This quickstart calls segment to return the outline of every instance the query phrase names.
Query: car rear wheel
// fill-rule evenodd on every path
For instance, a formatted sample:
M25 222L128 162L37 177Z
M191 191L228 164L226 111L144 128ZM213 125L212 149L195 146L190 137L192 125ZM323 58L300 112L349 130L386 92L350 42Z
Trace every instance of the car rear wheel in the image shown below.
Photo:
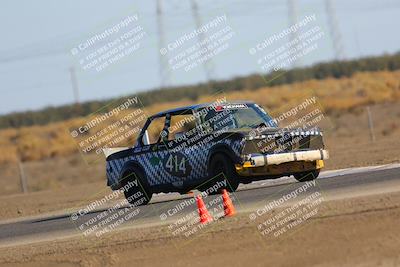
M295 179L299 181L299 182L303 182L315 180L319 176L320 170L318 170L320 169L306 172L297 173L293 175Z
M144 176L142 172L137 170L129 170L124 173L122 184L122 189L124 193L125 197L130 204L136 206L146 205L151 199L152 193L148 185L144 181Z
M221 192L222 189L226 189L227 191L232 192L236 191L239 185L239 181L238 176L234 168L234 165L230 158L222 154L217 154L211 158L209 169L210 177L209 176L211 186L217 185L221 185L218 188L218 192Z

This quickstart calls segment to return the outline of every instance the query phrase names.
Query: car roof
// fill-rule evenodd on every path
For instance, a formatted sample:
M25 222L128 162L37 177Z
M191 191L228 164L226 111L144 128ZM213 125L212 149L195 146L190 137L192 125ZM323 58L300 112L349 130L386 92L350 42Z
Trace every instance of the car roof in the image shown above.
M196 110L203 107L207 107L216 103L200 103L202 104L197 104L193 105L180 107L163 111L162 111L151 116L151 118L161 117L166 115L167 114L177 115L180 114L185 115L190 113L188 111ZM254 104L254 102L248 101L236 101L232 102L225 102L221 103L221 105L232 104Z

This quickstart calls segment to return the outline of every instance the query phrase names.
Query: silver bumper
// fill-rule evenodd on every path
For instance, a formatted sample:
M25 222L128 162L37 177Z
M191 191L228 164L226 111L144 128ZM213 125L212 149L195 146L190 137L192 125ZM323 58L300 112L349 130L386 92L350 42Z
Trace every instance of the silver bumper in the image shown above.
M303 151L289 152L274 154L266 154L268 155L260 154L250 154L246 156L244 167L259 167L267 165L277 165L283 163L297 161L309 161L324 160L329 158L329 154L327 150L310 150L308 151Z

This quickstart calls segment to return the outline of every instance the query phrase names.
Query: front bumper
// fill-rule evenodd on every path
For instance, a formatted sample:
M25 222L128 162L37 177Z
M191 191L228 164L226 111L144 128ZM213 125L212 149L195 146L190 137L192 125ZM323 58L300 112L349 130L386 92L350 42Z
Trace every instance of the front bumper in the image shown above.
M242 167L259 167L267 165L277 165L283 163L297 161L309 161L324 160L329 158L329 154L327 150L322 150L317 150L299 151L289 152L274 154L252 154L248 155Z
M243 164L237 164L236 169L239 174L247 176L252 175L275 175L293 173L319 169L324 166L323 160L330 158L327 150L321 150L297 151L273 154L250 154L246 156Z

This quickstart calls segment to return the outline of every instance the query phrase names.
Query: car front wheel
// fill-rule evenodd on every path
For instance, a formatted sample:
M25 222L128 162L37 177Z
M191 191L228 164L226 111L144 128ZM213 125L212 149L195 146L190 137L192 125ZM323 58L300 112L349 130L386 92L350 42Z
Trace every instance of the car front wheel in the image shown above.
M238 176L234 168L234 165L231 159L223 154L217 154L211 158L210 166L209 167L210 177L209 177L211 184L215 185L222 181L224 185L219 187L219 193L223 188L230 192L236 191L239 185L239 181Z

